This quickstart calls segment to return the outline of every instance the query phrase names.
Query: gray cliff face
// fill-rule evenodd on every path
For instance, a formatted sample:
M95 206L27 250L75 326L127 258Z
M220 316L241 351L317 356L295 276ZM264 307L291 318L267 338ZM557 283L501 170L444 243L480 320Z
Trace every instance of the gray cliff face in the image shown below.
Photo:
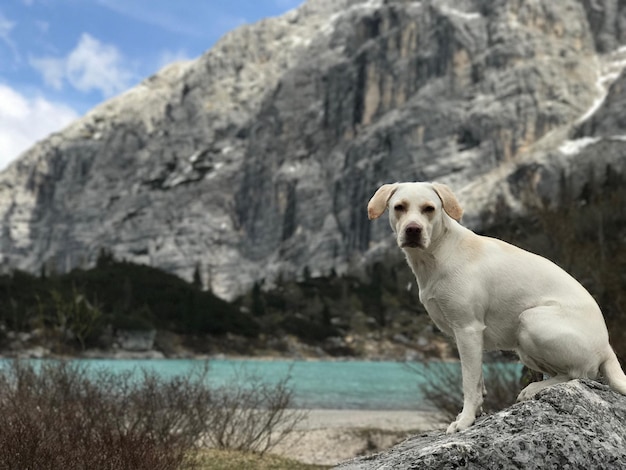
M229 299L259 280L301 274L306 268L313 276L345 271L392 248L386 221L368 222L364 205L380 183L402 180L439 180L453 185L466 208L466 223L475 228L487 227L502 210L521 214L531 206L556 202L562 173L575 175L576 185L583 187L591 164L602 175L607 164L618 170L624 167L620 157L626 145L621 133L625 51L621 49L626 9L620 1L502 1L310 0L296 11L233 31L197 61L171 65L132 90L100 106L64 130L38 143L0 176L0 265L36 271L43 265L59 270L93 264L101 248L110 249L116 257L160 267L189 279L197 265L213 291Z
M547 388L531 400L517 404L498 413L478 420L474 426L458 434L446 435L441 431L413 437L385 452L347 462L335 468L343 470L364 470L385 469L404 470L421 468L434 470L459 468L474 469L516 468L569 469L623 469L626 465L626 399L606 386L587 380L578 380Z

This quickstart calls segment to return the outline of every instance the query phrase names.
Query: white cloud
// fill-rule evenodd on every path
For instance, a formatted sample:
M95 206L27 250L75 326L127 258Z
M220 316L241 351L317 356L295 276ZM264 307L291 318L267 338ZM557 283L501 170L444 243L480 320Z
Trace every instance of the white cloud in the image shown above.
M10 42L10 35L15 25L15 23L6 18L1 12L0 15L0 39L6 42Z
M60 130L78 117L78 113L66 105L49 101L41 97L29 99L8 86L0 84L0 170L4 169L9 163L39 140L56 131Z
M46 58L33 58L30 60L30 64L43 75L44 82L49 86L57 90L62 90L66 74L65 60L48 57Z
M14 27L15 27L15 23L7 18L0 12L0 41L4 42L13 54L15 59L19 61L19 54L15 45L11 38L11 34Z
M158 69L160 69L175 62L186 61L191 60L191 58L187 52L181 49L182 50L174 51L166 50L161 53L158 63Z
M78 45L70 54L67 59L67 73L69 81L73 86L82 91L88 91L99 88L106 97L127 89L132 79L132 74L124 68L122 56L114 46L104 44L87 34L83 34Z
M66 82L79 91L86 92L97 90L105 97L112 96L127 89L135 77L125 62L124 58L115 46L103 43L87 33L83 33L76 47L64 58L45 57L41 58L34 58L30 60L31 65L41 73L46 84L58 90L62 89Z

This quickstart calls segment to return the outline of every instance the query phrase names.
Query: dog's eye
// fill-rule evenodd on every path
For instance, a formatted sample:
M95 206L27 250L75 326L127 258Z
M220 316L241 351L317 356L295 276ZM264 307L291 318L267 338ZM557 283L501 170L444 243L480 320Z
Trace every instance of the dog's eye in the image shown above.
M429 213L433 213L435 211L435 207L430 205L428 205L422 208L423 212L428 214Z
M405 210L405 206L402 204L397 204L394 206L394 210L400 212L406 211Z

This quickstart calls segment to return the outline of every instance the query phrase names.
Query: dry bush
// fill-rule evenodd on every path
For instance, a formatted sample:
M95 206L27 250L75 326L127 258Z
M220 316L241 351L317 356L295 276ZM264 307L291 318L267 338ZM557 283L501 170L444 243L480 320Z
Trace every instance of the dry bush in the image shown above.
M173 415L177 409L177 398L168 393L172 385L180 391L196 391L194 377L188 376L178 382L164 383L164 388L157 389L149 377L133 381L130 374L115 374L103 371L92 374L78 364L59 361L39 363L14 361L6 364L0 377L0 413L3 417L3 425L0 429L0 469L49 469L84 468L95 469L144 469L163 470L180 468L187 452L192 448L195 430L185 424L174 432L163 432L157 417ZM187 405L186 420L193 422L195 410L192 405Z
M240 370L230 383L214 391L209 430L206 437L208 444L212 447L240 450L249 450L263 454L284 439L306 415L303 411L292 408L293 402L293 395L288 385L289 375L272 385L268 385L258 376ZM247 387L235 386L239 383L246 383Z
M291 392L286 386L288 378L275 387L266 385L243 394L240 390L247 390L247 384L233 383L231 402L223 401L230 392L222 388L214 392L207 384L208 365L189 373L165 380L153 372L143 371L139 379L131 373L115 374L104 369L94 372L77 363L54 361L40 363L13 361L4 364L0 372L0 415L4 424L0 427L0 469L22 469L45 470L76 468L130 470L160 470L196 468L193 451L202 443L226 429L233 429L232 434L237 435L240 416L225 416L221 409L225 402L235 407L232 400L239 396L238 406L255 405L259 411L251 414L243 410L241 416L247 416L244 431L254 430L250 437L241 441L223 439L224 448L236 442L238 449L265 451L277 442L268 438L282 426L290 428L289 413L280 407L291 403Z
M441 418L450 421L455 420L463 405L463 399L461 366L459 362L424 361L415 364L405 363L408 368L420 376L419 389L427 407L431 408L441 413ZM491 414L515 403L517 396L521 390L519 370L509 362L492 362L483 364L483 371L485 387L487 391L482 407L483 413Z

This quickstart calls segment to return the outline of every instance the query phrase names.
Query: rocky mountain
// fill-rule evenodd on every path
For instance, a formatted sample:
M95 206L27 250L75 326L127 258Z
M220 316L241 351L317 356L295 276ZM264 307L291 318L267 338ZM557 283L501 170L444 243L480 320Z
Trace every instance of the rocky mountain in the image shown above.
M0 175L0 265L5 268L64 270L93 264L103 247L117 257L158 267L190 279L197 268L211 290L228 299L262 279L269 284L278 277L343 273L394 249L386 221L368 222L365 205L380 183L402 180L439 180L453 186L466 209L465 224L485 231L502 216L522 217L534 208L558 206L566 180L569 194L577 194L592 180L602 182L608 167L621 175L625 167L626 123L624 119L626 48L626 3L616 0L423 0L309 0L295 11L232 31L196 61L173 64L126 93L94 109L75 123L35 145Z

